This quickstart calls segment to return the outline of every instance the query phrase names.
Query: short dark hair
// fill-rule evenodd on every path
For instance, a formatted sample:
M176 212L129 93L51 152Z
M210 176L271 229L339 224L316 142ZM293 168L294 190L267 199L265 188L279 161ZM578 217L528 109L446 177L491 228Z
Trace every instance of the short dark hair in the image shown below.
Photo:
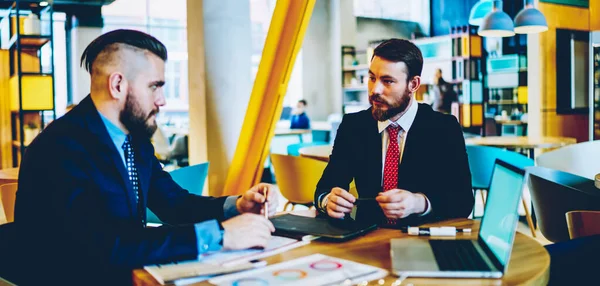
M84 66L86 70L91 73L93 64L100 53L113 44L123 44L149 51L165 61L167 60L167 50L163 43L151 35L136 30L120 29L103 34L91 42L84 51L81 58L81 66Z
M304 106L307 106L307 101L303 99L298 101L299 103L303 103Z
M415 76L420 76L423 68L423 58L420 49L410 41L402 39L389 39L378 45L375 49L371 61L376 56L392 62L403 62L407 65L408 75L407 81L411 79Z

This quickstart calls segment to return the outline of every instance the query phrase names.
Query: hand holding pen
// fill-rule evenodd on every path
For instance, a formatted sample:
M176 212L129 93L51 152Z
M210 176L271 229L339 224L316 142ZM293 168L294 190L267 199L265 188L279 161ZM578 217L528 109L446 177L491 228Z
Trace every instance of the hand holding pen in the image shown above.
M267 218L275 214L278 204L278 194L279 192L276 186L264 183L260 183L244 193L236 202L236 206L239 213L251 213L263 215Z

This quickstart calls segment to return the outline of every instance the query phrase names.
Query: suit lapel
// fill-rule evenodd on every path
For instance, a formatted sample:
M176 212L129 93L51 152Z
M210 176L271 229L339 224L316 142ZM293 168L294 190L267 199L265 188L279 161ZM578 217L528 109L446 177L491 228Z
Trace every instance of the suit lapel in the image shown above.
M84 106L89 130L96 135L102 148L108 151L109 155L107 159L110 166L114 166L121 179L123 187L124 195L128 198L130 212L132 216L137 216L136 212L137 208L136 200L132 185L129 181L128 174L119 152L124 152L121 150L117 150L101 118L89 95L79 104Z
M138 192L142 192L141 199L143 200L143 204L144 208L147 204L147 200L151 176L152 166L152 160L154 156L152 152L152 148L149 148L151 143L149 143L147 139L139 138L134 138L133 143L136 159L136 165L138 172L139 185Z
M402 176L407 176L412 173L407 166L415 166L413 161L419 159L419 149L424 150L421 145L428 141L423 137L427 135L422 126L423 122L428 120L429 112L419 103L417 114L413 123L409 130L408 135L404 144L403 157L398 170L398 177L399 187L401 188L408 187L403 184L407 179Z
M366 130L363 134L366 134L366 144L367 162L368 182L369 188L367 197L375 197L381 190L382 166L382 142L381 135L378 130L377 120L373 119L370 110L367 114L368 118L367 122L365 126Z

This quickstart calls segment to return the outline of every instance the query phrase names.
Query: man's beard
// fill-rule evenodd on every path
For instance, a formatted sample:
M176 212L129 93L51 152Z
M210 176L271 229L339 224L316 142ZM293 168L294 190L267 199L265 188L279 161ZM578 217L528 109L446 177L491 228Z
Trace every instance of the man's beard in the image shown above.
M133 136L140 136L148 139L152 137L155 132L157 128L156 120L151 123L148 123L148 119L152 116L158 113L158 108L154 110L147 115L142 111L139 105L133 98L132 94L130 92L126 98L125 108L120 112L119 118L121 122Z
M391 103L385 100L378 95L374 95L369 97L372 107L372 114L373 118L379 121L385 121L405 111L409 105L411 99L408 89L405 92L398 102ZM376 107L373 103L373 101L379 102L387 105L387 110L380 109Z

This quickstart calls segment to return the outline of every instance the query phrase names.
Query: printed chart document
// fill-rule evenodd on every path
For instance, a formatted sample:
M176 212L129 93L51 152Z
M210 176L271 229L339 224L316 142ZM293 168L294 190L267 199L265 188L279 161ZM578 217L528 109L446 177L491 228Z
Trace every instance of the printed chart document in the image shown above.
M221 286L228 285L296 285L300 286L313 285L317 286L322 285L337 285L349 283L352 285L385 277L389 274L386 270L368 265L324 255L320 254L314 254L312 255L288 261L238 273L228 274L213 278L209 280L210 283Z
M164 284L174 283L177 285L184 285L205 280L216 275L241 271L266 265L266 263L258 263L255 260L278 254L310 243L310 240L297 240L285 237L273 236L265 249L254 249L234 251L222 251L205 254L198 260L159 265L152 265L144 267L159 283Z

